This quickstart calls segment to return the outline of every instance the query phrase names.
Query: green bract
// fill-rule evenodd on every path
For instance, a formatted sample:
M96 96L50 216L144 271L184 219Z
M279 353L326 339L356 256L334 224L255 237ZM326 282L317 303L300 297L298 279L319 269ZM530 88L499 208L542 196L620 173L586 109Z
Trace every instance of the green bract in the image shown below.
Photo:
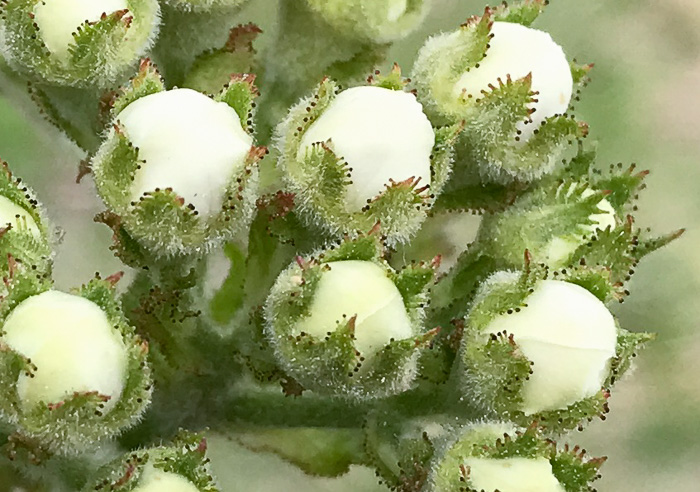
M288 373L306 388L323 393L357 398L378 397L399 393L409 388L417 372L418 348L433 336L423 329L421 305L425 302L425 289L433 277L432 267L425 265L414 265L396 274L381 258L380 244L376 237L370 236L345 241L308 259L300 258L279 276L266 303L265 312L268 333L280 363Z
M547 428L557 431L566 430L607 411L606 402L610 385L621 373L620 368L628 369L630 353L625 347L632 337L639 346L650 339L649 334L631 334L619 328L614 318L600 299L586 288L596 288L595 277L584 276L581 271L571 272L554 280L541 279L536 272L500 272L491 276L480 287L467 317L461 353L464 392L492 416L524 424L534 421Z
M159 18L159 6L156 0L81 0L71 2L67 0L9 0L0 7L3 15L0 24L0 50L14 69L37 81L50 84L89 88L107 88L124 75L150 47L156 35Z
M84 488L84 492L102 491L145 492L216 492L220 490L212 478L206 454L207 444L202 435L181 432L171 444L132 452L106 466L98 472L98 478L90 480Z
M254 147L251 122L253 103L256 91L251 77L236 77L214 99L190 89L165 90L157 73L146 63L139 74L114 102L114 122L106 140L94 158L92 165L98 191L113 216L106 219L117 232L119 247L125 255L139 255L139 248L158 258L193 255L200 256L212 247L232 238L248 224L252 216L256 197L257 163L265 153L265 149Z
M150 400L151 386L149 370L146 364L147 345L138 338L123 316L119 303L115 300L113 283L97 279L84 286L75 295L49 290L40 293L24 291L21 285L15 287L22 299L9 313L3 315L0 348L2 392L0 416L23 439L35 442L38 449L60 454L74 454L95 446L102 440L116 435L137 421Z
M292 108L288 117L277 129L277 146L280 152L278 166L284 171L290 190L295 193L300 214L310 225L320 228L332 237L355 231L368 231L378 222L390 245L407 241L419 228L428 210L444 186L451 168L452 145L461 127L453 126L434 130L412 94L404 92L399 70L396 66L391 76L381 79L376 86L356 87L342 91L329 78L323 81L314 96L305 99Z

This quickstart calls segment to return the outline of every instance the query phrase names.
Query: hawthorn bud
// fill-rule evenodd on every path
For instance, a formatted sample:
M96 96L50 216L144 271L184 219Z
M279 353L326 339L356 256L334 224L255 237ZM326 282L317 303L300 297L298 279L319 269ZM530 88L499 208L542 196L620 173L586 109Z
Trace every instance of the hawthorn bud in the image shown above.
M457 439L444 446L443 454L437 457L428 480L427 491L459 490L478 491L529 492L563 492L569 490L589 490L590 483L599 478L598 471L606 458L586 458L584 453L578 447L558 449L552 441L543 439L535 428L519 429L509 424L488 422L473 425L459 431Z
M125 321L112 291L112 283L96 280L83 288L79 296L52 290L30 296L17 305L3 321L0 356L4 363L1 376L4 390L3 415L7 423L16 426L19 433L35 439L51 452L68 454L82 450L100 439L113 436L137 420L147 404L150 394L150 382L145 360L146 349Z
M83 490L84 492L105 491L156 492L215 492L219 491L211 474L209 460L206 456L207 442L201 435L181 432L170 445L134 451L108 465L98 472L98 477L89 481Z
M464 389L492 415L523 423L534 420L546 427L562 430L579 425L581 420L589 419L606 411L607 390L630 355L622 349L629 334L618 327L615 319L600 299L584 287L571 282L580 282L580 273L573 273L571 279L553 280L540 280L531 272L522 274L499 272L488 278L478 290L471 310L468 314L461 354L465 374Z
M501 22L499 18L510 19L498 9L487 9L483 17L471 19L457 31L436 36L430 39L419 52L412 77L418 89L418 95L432 121L439 123L452 123L462 120L466 122L459 149L461 155L485 182L509 183L513 181L532 181L553 170L569 140L587 135L587 127L566 116L573 93L575 80L564 52L547 33L512 22Z
M230 239L250 222L257 191L257 162L264 154L265 148L254 148L249 126L255 89L250 78L235 78L215 100L191 89L152 90L146 80L155 74L149 74L147 66L141 74L115 103L114 127L93 160L93 170L98 190L110 212L119 217L116 221L138 244L156 258L183 255L200 255L212 247Z
M267 300L265 312L268 334L279 362L290 375L308 389L329 394L365 398L384 396L405 391L413 381L417 368L418 347L431 335L423 333L421 304L425 301L425 289L434 274L430 266L414 265L397 274L381 260L378 241L372 236L344 242L335 248L319 253L309 260L300 259L279 276Z
M2 8L4 15L4 28L0 30L0 45L9 65L28 76L53 85L63 85L89 88L96 87L101 88L110 86L130 68L150 47L156 35L159 18L159 4L154 0L46 0L34 3L17 0L9 0Z
M387 43L404 37L420 25L429 11L430 1L424 0L305 0L312 12L320 16L335 29L347 37L377 44Z
M379 221L390 243L404 242L418 229L435 197L440 192L449 172L451 156L451 140L457 135L454 128L434 130L413 94L403 92L401 83L358 87L340 92L332 81L325 80L314 97L304 100L292 109L288 118L276 130L281 155L278 164L284 171L291 189L300 197L301 212L307 220L334 235L360 230L369 230Z

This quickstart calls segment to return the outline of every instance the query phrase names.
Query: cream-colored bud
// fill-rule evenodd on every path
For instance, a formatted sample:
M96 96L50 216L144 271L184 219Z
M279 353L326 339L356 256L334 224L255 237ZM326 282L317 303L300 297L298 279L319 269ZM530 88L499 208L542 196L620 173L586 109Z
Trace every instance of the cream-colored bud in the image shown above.
M3 334L2 339L9 347L31 360L36 367L33 377L21 374L18 381L18 393L24 409L28 411L41 402L46 404L59 403L76 392L95 392L110 398L105 404L105 411L111 409L119 400L126 379L127 351L120 332L111 325L104 311L94 303L82 297L55 291L49 291L30 297L21 303L11 312L2 328Z
M520 137L521 143L527 141L544 120L555 115L563 114L568 108L573 93L573 79L569 63L561 47L553 41L548 33L514 23L502 22L494 22L492 29L493 38L483 60L476 66L464 73L455 85L453 91L456 97L471 97L478 100L483 96L482 91L491 91L490 85L498 87L498 79L505 83L509 75L514 81L532 75L531 90L538 93L533 97L537 100L528 106L536 111L531 116L531 121L519 123L518 128L522 133Z
M496 491L503 492L565 492L565 489L553 474L551 463L546 458L519 458L519 457L500 459L476 458L470 457L464 461L464 466L468 471L471 484L475 490L490 492Z
M499 315L487 326L486 333L506 332L513 335L516 343L522 352L534 365L529 380L525 381L522 389L523 405L521 409L527 416L542 411L562 409L580 400L594 395L600 390L609 373L610 360L616 354L617 332L615 320L604 304L586 289L571 283L560 281L547 280L539 283L532 294L525 299L526 306L516 313Z
M40 231L34 219L25 209L3 196L0 196L0 228L9 226L13 229L18 230L25 230L30 232L36 236L40 236Z
M144 469L138 484L131 492L199 492L200 489L196 487L193 483L183 476L178 474L162 470L151 465L147 465Z
M399 340L413 337L413 330L400 292L382 267L372 262L354 260L327 263L330 269L324 272L317 286L308 317L304 318L295 328L297 333L304 332L322 339L342 321L357 315L355 325L355 346L364 357L369 358L386 346L392 339Z
M435 133L428 119L413 94L372 86L364 86L345 90L338 95L318 119L312 124L304 135L296 158L302 161L313 144L330 141L330 146L337 156L345 161L351 169L350 173L352 182L347 189L346 203L349 211L358 211L382 192L390 181L400 182L412 178L420 179L419 185L431 185L431 155L435 140Z
M242 171L254 141L243 128L239 117L235 110L223 102L217 102L203 94L189 89L174 89L145 96L128 105L117 117L130 141L139 149L139 158L146 161L136 173L131 191L132 200L136 201L145 193L170 187L200 214L205 217L216 215L221 209L227 188L233 176Z

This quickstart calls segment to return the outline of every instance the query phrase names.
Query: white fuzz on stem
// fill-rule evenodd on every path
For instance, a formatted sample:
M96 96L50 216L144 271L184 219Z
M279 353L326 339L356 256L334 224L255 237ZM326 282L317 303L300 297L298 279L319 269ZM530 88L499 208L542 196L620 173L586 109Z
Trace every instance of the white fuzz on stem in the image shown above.
M199 489L190 481L181 475L155 468L151 465L147 465L142 472L138 485L134 488L132 492L199 492Z
M39 403L59 403L76 392L95 392L110 398L105 404L105 411L109 411L119 399L126 379L127 351L120 333L110 324L106 315L95 303L81 297L56 291L48 291L25 300L12 311L2 328L4 332L3 341L14 350L31 360L36 367L34 378L22 373L18 381L18 394L25 410L29 410Z
M368 359L387 345L392 339L399 340L413 337L413 330L400 292L388 276L386 270L374 263L363 261L341 261L328 263L330 270L324 272L317 286L309 316L297 325L298 332L304 332L322 339L339 323L356 315L355 328L355 346L360 353Z
M536 111L530 117L531 121L524 121L517 127L521 131L520 142L526 142L546 118L565 113L572 97L573 87L573 80L569 63L561 47L553 41L548 33L514 23L502 22L494 22L492 29L493 38L485 57L477 66L464 73L454 87L454 94L458 97L470 97L477 99L483 97L482 91L490 91L490 85L497 87L499 78L505 83L509 75L514 80L522 79L532 73L532 83L531 90L537 93L533 98L537 100L528 106Z
M347 189L347 205L349 211L358 211L385 189L390 180L400 182L412 178L420 179L419 184L425 186L431 184L431 154L435 140L433 128L413 94L372 86L364 86L345 90L338 95L320 117L311 126L302 139L297 158L302 161L314 143L330 141L330 146L338 157L344 160L351 169L351 183Z
M42 0L37 5L34 11L36 24L38 25L41 38L48 49L59 58L67 59L69 54L68 48L74 41L73 35L79 27L87 22L98 22L103 14L109 14L129 8L127 0ZM131 11L129 15L133 17Z
M215 101L203 94L189 89L177 89L169 91L156 93L139 99L129 105L116 118L123 126L129 139L139 150L139 157L146 161L136 173L131 192L133 201L137 200L145 193L161 189L170 188L205 217L216 215L221 209L226 189L233 175L241 171L253 144L253 138L243 129L238 113L225 103Z
M554 475L549 461L545 458L509 458L503 459L469 458L463 463L469 471L469 478L474 489L486 491L513 492L565 492L564 488Z
M0 228L11 226L12 229L17 230L25 230L29 231L36 236L40 236L40 230L31 215L29 215L25 209L3 196L0 196Z
M521 311L496 317L486 329L486 333L506 332L513 335L523 354L533 363L533 373L523 386L523 411L527 416L541 411L562 409L582 399L592 396L600 390L608 374L610 361L616 352L617 330L615 320L604 304L586 289L571 283L560 281L547 280L541 282L525 300L526 305Z

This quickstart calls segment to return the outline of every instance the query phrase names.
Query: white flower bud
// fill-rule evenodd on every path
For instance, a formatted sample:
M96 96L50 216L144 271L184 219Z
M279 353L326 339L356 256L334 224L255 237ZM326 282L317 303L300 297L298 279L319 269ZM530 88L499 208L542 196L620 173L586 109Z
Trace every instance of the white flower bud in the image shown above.
M98 22L103 14L109 14L130 8L127 0L43 0L36 5L34 11L36 24L39 28L42 40L51 53L61 59L67 59L69 55L69 47L74 41L73 35L79 27L87 22ZM133 17L133 13L129 12L128 16Z
M534 365L529 380L524 382L522 390L523 406L522 411L527 415L549 410L563 409L576 402L599 392L609 373L609 362L616 355L617 332L615 320L604 304L587 290L577 285L561 281L546 280L539 283L532 294L525 299L526 306L516 313L499 315L486 327L485 333L506 332L513 335L516 343L522 352Z
M109 411L120 398L126 379L127 351L120 332L112 326L103 310L92 302L82 297L55 291L48 291L25 300L12 311L3 325L3 340L10 348L30 359L36 368L33 378L23 373L18 379L18 393L24 410L28 411L41 402L47 404L60 402L76 392L95 392L110 398L105 405L105 411Z
M355 346L360 353L368 359L387 345L392 339L399 340L411 338L414 334L401 294L393 282L388 278L386 270L371 261L354 261L329 262L330 270L324 271L315 292L309 315L296 325L295 329L323 339L329 330L340 321L356 316L355 327Z
M480 491L519 492L565 492L565 489L553 474L552 466L549 460L545 458L512 458L498 459L478 458L470 457L463 462L465 468L469 470L469 477L473 488Z
M579 228L584 230L586 234L577 234L564 237L556 237L551 240L547 248L546 254L547 264L553 267L564 266L566 262L570 257L584 242L598 231L602 231L608 228L613 229L616 227L616 211L607 199L603 199L596 205L603 212L590 215L589 219L593 224L581 224ZM586 189L581 193L581 197L585 198L595 193L590 189ZM569 196L573 191L576 185L572 184L569 191Z
M144 468L137 486L131 492L199 492L200 489L196 487L193 483L183 476L175 473L165 471L149 464Z
M35 236L39 236L41 233L33 217L23 208L9 199L3 196L0 196L0 227L5 227L10 226L16 230L25 230L30 232Z
M573 93L573 80L569 63L561 47L553 41L548 33L510 22L493 22L492 37L485 58L475 67L465 72L454 86L453 93L456 97L471 97L477 99L482 98L482 91L490 91L490 85L498 87L498 78L505 82L508 76L515 81L532 74L531 90L537 92L535 96L536 101L528 106L536 111L531 116L531 121L524 121L517 126L521 132L520 142L527 141L544 120L555 115L563 114L568 108ZM459 32L452 35L459 36Z
M199 92L188 89L174 89L145 96L128 105L116 118L122 124L130 141L139 149L139 157L146 161L136 173L131 192L132 199L136 201L145 193L161 189L170 188L206 218L220 212L226 189L234 175L242 171L254 140L243 128L239 117L235 110L225 103L215 101Z
M413 94L372 86L364 86L345 90L338 95L305 133L298 150L297 159L301 161L314 143L330 141L330 147L338 157L344 160L351 169L351 184L347 187L346 203L349 211L358 211L385 189L390 180L401 182L413 177L420 180L420 185L431 185L431 155L435 141L435 134L429 121Z

